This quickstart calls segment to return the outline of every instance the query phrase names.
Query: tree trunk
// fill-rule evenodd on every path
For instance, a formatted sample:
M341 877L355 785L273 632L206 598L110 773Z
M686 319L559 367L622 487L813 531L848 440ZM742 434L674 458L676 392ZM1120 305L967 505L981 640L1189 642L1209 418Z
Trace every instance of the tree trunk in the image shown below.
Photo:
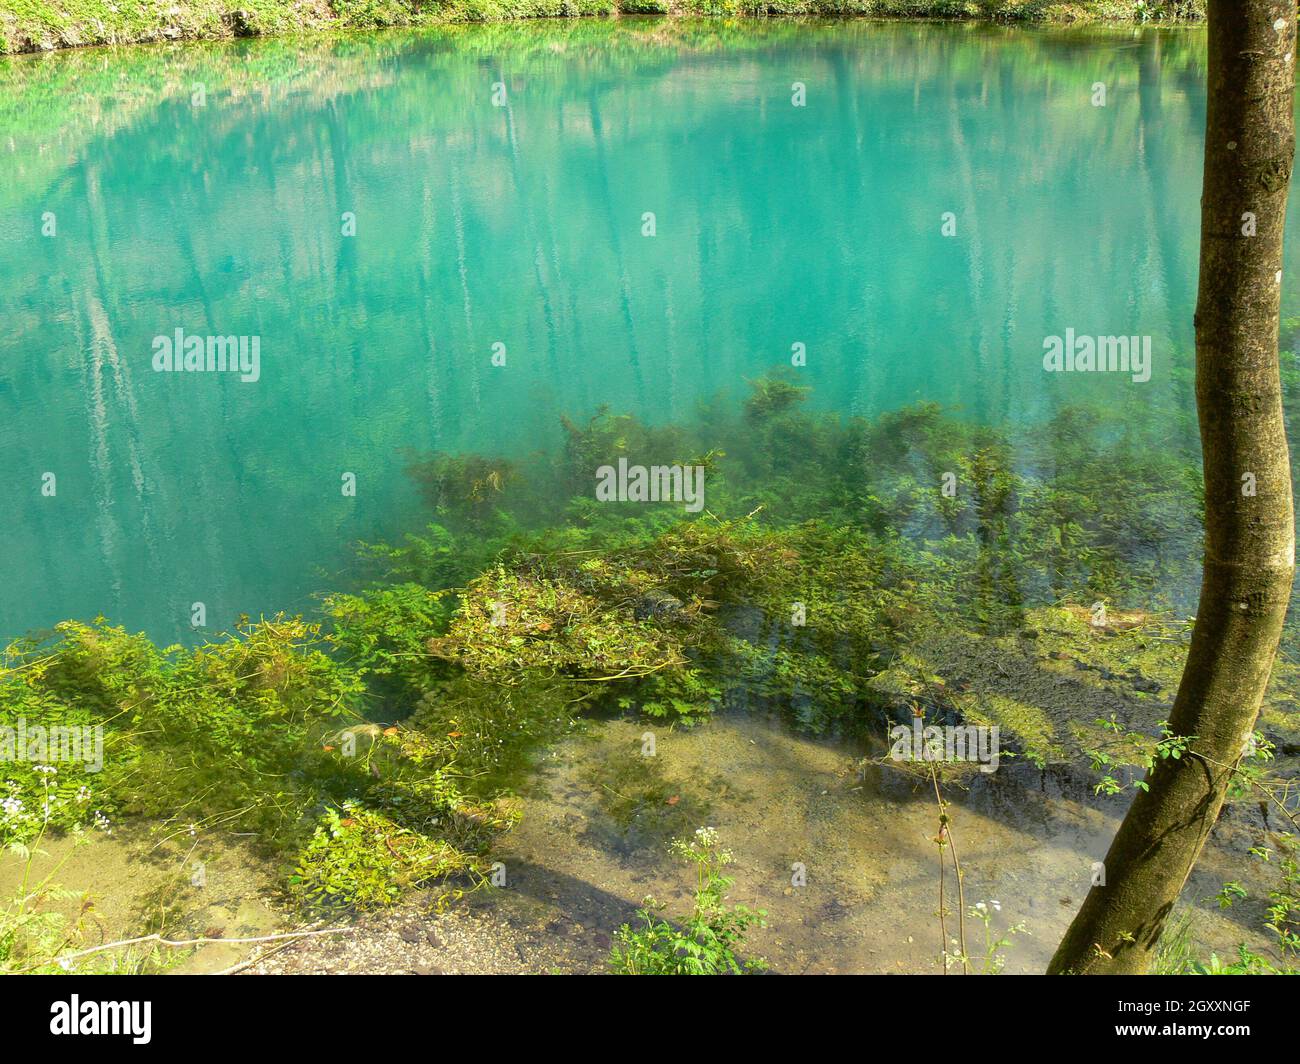
M1169 723L1174 736L1190 737L1190 750L1180 758L1159 761L1125 817L1105 859L1105 885L1093 886L1048 967L1049 973L1142 973L1148 970L1164 924L1219 814L1231 776L1254 727L1280 638L1294 573L1294 531L1289 460L1284 429L1277 347L1284 220L1295 147L1293 104L1296 6L1294 0L1210 0L1208 7L1208 100L1196 337L1196 392L1202 442L1206 504L1203 584L1189 654Z

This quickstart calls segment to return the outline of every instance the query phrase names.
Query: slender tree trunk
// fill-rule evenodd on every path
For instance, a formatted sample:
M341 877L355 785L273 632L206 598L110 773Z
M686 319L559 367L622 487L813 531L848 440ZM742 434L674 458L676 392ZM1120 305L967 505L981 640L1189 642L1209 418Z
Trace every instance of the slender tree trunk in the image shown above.
M1142 973L1148 970L1162 928L1219 814L1231 775L1253 730L1278 644L1294 574L1294 532L1290 472L1282 409L1277 346L1284 219L1295 146L1293 109L1296 6L1294 0L1208 0L1209 77L1198 305L1196 315L1196 391L1203 450L1206 508L1203 586L1189 654L1171 717L1173 735L1190 738L1190 752L1179 759L1161 760L1147 778L1151 790L1139 792L1105 857L1105 885L1093 887L1050 963L1049 973Z

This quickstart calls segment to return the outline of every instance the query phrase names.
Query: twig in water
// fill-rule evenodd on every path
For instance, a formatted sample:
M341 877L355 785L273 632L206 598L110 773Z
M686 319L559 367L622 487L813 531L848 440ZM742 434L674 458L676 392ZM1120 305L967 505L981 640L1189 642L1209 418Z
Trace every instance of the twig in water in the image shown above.
M940 865L940 919L944 945L942 957L945 975L947 970L947 936L944 915L944 873L943 850L945 845L949 847L952 857L956 879L958 896L958 924L959 946L964 974L970 974L964 925L966 912L962 872L951 829L946 803L940 794L937 765L930 762L931 779L938 808L940 826L936 841L939 847Z
M63 955L57 958L60 963L115 948L149 942L154 942L166 947L181 947L214 943L237 944L257 943L329 934L354 932L356 928L346 927L281 933L264 936L236 938L214 938L204 937L186 940L176 940L166 939L159 933L118 941Z

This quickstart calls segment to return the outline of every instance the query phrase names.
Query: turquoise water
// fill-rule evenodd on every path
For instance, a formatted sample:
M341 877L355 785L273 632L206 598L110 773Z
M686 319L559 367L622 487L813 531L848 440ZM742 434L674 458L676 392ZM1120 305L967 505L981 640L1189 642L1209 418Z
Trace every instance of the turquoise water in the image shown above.
M415 493L404 471L407 451L527 452L560 443L559 416L586 417L602 404L658 422L691 419L709 396L733 393L804 344L813 405L863 416L930 399L992 424L1031 427L1063 404L1088 399L1187 439L1205 76L1201 30L1025 30L926 24L671 24L626 20L478 28L425 34L94 51L8 61L0 65L0 441L8 486L1 538L0 636L99 613L162 639L189 638L192 602L205 603L209 627L304 604L341 581L351 542L408 525ZM1076 333L1151 337L1151 380L1138 384L1123 374L1045 374L1044 337ZM258 338L258 374L155 372L155 340L183 333Z

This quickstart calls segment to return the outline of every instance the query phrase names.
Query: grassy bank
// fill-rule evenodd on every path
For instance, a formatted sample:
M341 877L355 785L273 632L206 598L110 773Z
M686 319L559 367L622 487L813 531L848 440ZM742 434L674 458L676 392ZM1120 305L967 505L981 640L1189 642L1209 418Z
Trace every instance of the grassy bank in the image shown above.
M1071 3L1048 0L440 0L119 0L0 0L0 54L90 45L263 36L302 30L351 29L548 17L613 16L624 14L658 14L700 16L939 17L1029 21L1149 20L1203 17L1204 0L1077 0Z

